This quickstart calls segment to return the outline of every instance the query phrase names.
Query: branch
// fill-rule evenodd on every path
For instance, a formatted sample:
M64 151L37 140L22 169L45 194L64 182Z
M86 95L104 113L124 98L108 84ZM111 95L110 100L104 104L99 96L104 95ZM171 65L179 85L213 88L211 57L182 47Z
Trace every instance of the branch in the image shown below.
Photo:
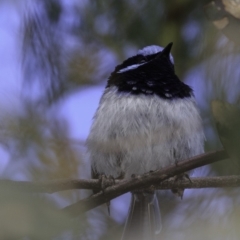
M67 179L65 180L58 180L46 182L38 182L20 181L4 180L0 180L0 186L15 187L22 190L40 193L48 193L50 194L58 192L67 190L80 189L87 189L98 190L100 189L99 180L93 179L90 180L86 179Z
M177 182L172 179L163 182L154 186L155 188L160 190L167 189L180 188L189 189L208 188L217 188L236 187L240 187L240 176L238 175L235 175L231 176L211 177L203 177L205 178L197 177L191 178L191 182L188 180L177 181Z
M89 180L83 179L74 180L68 179L66 180L61 180L41 183L37 183L21 181L3 180L0 181L0 187L3 185L8 187L15 187L21 190L23 190L40 193L47 193L51 194L57 192L68 190L85 189L93 190L97 190L101 191L102 190L99 185L99 180L93 179ZM191 177L191 182L188 180L175 181L172 179L166 180L158 184L154 184L154 189L163 190L176 188L193 189L200 188L235 187L240 187L240 175L234 175L232 176L210 177ZM125 180L115 180L115 186L116 186L125 182ZM112 186L112 181L106 180L106 185Z
M148 173L130 180L116 180L116 184L106 188L103 195L102 191L88 198L81 200L78 202L63 209L63 211L73 216L77 216L82 213L98 206L129 191L140 189L148 188L152 186L156 189L188 188L230 187L235 187L240 185L240 176L217 177L205 178L191 178L192 182L186 180L175 182L173 180L163 181L170 177L210 163L222 160L228 157L226 151L221 150L219 151L213 152L194 157L184 161L179 162L177 166L172 166L150 173ZM1 180L0 185L19 188L17 189L41 193L52 193L66 190L79 189L86 189L101 190L99 180L93 180L95 179L87 180L83 179L79 180L71 180L61 180L41 183L12 181L8 180Z
M111 186L106 188L103 193L102 191L88 198L81 200L76 203L71 205L64 208L63 211L64 212L71 215L71 216L76 217L87 211L96 207L117 197L123 194L136 189L143 188L148 188L152 185L158 184L171 177L191 170L195 168L199 167L215 162L226 159L228 156L225 150L218 151L212 152L200 155L189 159L184 161L179 162L177 166L170 166L163 169L158 170L151 173L144 174L139 177L134 178L129 180L123 180L116 185Z
M4 180L0 180L0 186L2 185L11 187L15 187L22 190L30 191L40 193L53 193L68 190L78 189L82 189L101 190L99 180L95 179L67 179L65 180L58 180L47 182L38 182L20 181ZM205 154L195 158L199 158L203 159L208 158L214 158L216 161L221 160L226 157L226 153L223 149L219 151ZM177 187L177 185L175 184L183 184L183 182L181 182L175 183L170 181L169 186L171 187L165 187L166 183L156 186L159 189L170 189L173 187ZM184 187L187 188L194 188L195 184L191 185L187 184L188 181L186 181ZM124 180L115 180L115 184L117 185L122 183L126 181ZM107 186L111 186L113 182L106 179L106 182L105 182ZM204 180L202 179L201 183Z

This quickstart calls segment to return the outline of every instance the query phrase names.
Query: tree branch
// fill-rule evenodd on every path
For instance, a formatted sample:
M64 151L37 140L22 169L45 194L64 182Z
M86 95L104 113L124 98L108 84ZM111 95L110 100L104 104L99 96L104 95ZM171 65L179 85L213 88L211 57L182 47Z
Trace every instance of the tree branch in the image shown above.
M99 180L95 179L68 179L64 180L57 180L46 182L38 182L20 181L4 180L0 180L0 187L4 185L4 186L15 187L22 190L30 191L40 193L48 193L50 194L58 192L67 190L82 189L86 189L99 190L100 188Z
M192 178L190 183L189 179L176 182L173 180L164 181L171 177L204 165L219 161L228 158L227 154L225 150L218 151L212 152L197 156L187 160L179 162L178 165L171 166L151 173L147 173L128 180L116 180L115 185L110 186L105 189L103 195L102 191L88 198L82 200L63 209L63 211L73 216L77 216L84 212L100 205L127 192L138 189L145 189L154 186L154 189L190 188L199 188L222 187L233 187L240 186L240 176L233 176L201 178ZM41 193L52 193L66 190L81 189L88 189L101 190L99 180L92 179L90 180L83 179L77 180L66 179L68 180L62 180L40 183L28 182L24 182L5 180L0 180L0 186L18 187L18 189ZM106 180L106 183L110 185L110 181Z
M95 179L68 179L64 180L58 180L47 182L38 182L20 181L4 180L0 180L0 186L2 185L12 187L16 187L19 189L24 190L41 193L53 193L67 190L82 189L101 190L99 180ZM223 149L219 151L205 154L195 158L203 159L208 158L213 158L217 161L221 160L226 157L226 153ZM195 188L196 185L188 185L189 181L184 182L184 181L176 183L170 181L168 188L165 182L155 187L159 189L166 189L179 186L175 184L184 184L184 188ZM115 185L122 184L126 180L115 180ZM112 186L112 181L106 179L106 185ZM204 178L200 181L203 182L205 178Z
M217 188L236 187L240 187L240 175L234 175L230 176L210 177L197 177L191 178L191 182L188 180L177 181L177 182L172 179L167 180L159 184L155 185L156 189L162 190L165 189L181 188L188 189L208 188Z
M48 193L50 194L62 191L68 190L87 189L92 190L92 189L101 191L99 184L99 180L91 179L90 180L82 179L74 180L70 179L65 180L53 181L50 182L38 183L19 181L4 180L0 180L0 188L2 185L6 186L15 187L19 189L24 190L40 193ZM191 182L188 180L175 181L172 179L166 180L158 184L154 185L155 189L162 190L177 188L193 189L198 188L212 188L223 187L221 188L228 187L240 187L240 176L236 175L231 176L211 177L191 177ZM115 186L116 186L125 182L125 180L115 180ZM112 181L106 180L106 185L112 185Z
M176 166L170 166L163 169L158 170L151 173L144 174L138 177L128 180L123 180L116 185L111 186L106 188L103 193L102 191L88 198L81 200L76 203L71 205L64 208L63 211L64 212L71 215L71 216L75 217L83 213L115 198L127 192L141 188L148 188L152 185L159 184L165 180L173 176L186 172L195 168L199 167L215 162L226 159L228 156L225 150L216 151L208 153L197 156L190 159L179 162Z

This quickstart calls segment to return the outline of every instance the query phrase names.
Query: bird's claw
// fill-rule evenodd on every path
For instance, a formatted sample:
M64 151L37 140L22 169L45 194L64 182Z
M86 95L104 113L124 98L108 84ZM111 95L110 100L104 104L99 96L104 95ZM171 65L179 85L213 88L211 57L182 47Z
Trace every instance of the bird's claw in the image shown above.
M174 182L176 182L184 180L189 180L190 183L192 183L192 182L188 174L186 173L182 173L184 174L177 175L172 178ZM174 194L182 199L183 198L184 188L175 188L173 189L172 190L172 191Z
M113 176L111 175L107 176L103 174L104 175L99 175L99 181L100 187L104 195L105 192L105 189L108 187L115 185L115 180ZM110 214L110 201L106 203L108 211L109 216Z

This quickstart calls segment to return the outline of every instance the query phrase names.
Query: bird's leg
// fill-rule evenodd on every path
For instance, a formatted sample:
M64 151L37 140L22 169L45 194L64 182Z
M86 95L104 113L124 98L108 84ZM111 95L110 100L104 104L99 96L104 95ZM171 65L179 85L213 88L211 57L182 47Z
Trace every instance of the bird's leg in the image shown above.
M101 175L99 175L99 180L100 188L103 194L105 194L105 190L106 188L115 184L115 178L114 180L113 176L107 176L103 174ZM106 202L106 203L108 211L109 216L110 214L110 201Z
M192 184L192 182L188 174L186 173L182 173L184 174L177 175L171 178L172 180L173 178L174 182L176 182L184 180L189 180L189 182L191 182ZM176 196L181 197L181 199L183 198L184 188L176 188L172 189L172 191Z
M99 175L99 179L100 189L102 190L103 194L106 188L114 185L115 183L115 178L111 175L107 176L103 174L101 175Z
M189 180L190 183L192 183L192 181L190 177L187 173L183 173L183 179L185 180Z
M125 175L124 171L123 173L122 171L119 176L114 179L119 180L124 179Z
M115 185L115 180L118 179L123 179L124 177L124 173L122 173L116 178L115 178L111 175L107 176L103 174L101 175L99 175L99 180L101 191L102 189L103 194L105 193L105 189L108 187ZM107 205L108 213L110 216L110 201L109 201L105 204Z

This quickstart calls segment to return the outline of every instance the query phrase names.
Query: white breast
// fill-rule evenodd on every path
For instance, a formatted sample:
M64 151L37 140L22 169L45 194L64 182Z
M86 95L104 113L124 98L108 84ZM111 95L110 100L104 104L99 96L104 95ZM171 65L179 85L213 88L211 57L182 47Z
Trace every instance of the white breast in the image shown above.
M178 161L203 153L204 136L202 128L202 123L193 98L189 98L172 100L163 99L157 96L135 95L124 93L119 94L114 86L106 89L94 118L93 124L87 141L92 167L99 173L118 177L123 171L126 177L130 177L133 174L140 174L161 168L173 164Z

